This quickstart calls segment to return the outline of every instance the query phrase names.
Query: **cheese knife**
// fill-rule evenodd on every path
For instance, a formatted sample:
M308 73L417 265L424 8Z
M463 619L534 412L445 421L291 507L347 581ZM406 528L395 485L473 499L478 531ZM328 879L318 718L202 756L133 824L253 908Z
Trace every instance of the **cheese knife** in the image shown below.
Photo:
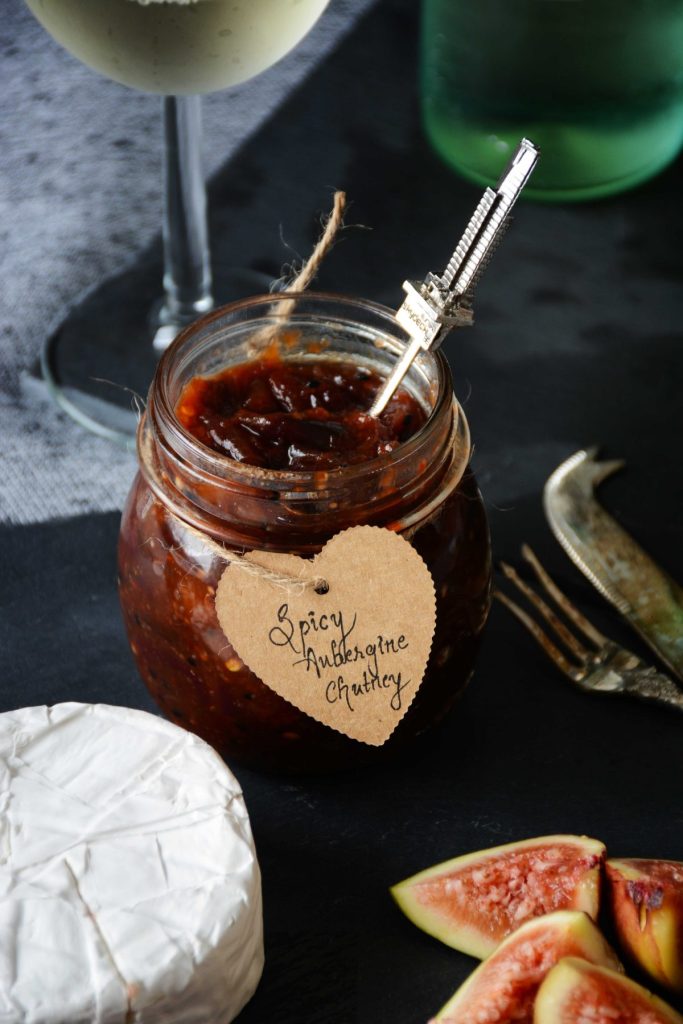
M683 682L683 590L598 503L593 492L598 484L624 465L623 461L598 461L596 447L577 452L559 466L547 480L543 496L544 510L551 529L569 557L603 596L614 605L679 680Z

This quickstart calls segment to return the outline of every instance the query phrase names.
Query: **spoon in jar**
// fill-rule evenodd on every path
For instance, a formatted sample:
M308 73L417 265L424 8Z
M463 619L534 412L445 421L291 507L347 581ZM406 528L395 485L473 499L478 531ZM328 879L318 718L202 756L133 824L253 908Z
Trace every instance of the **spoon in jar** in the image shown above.
M539 148L532 142L523 138L495 188L487 188L483 195L442 275L428 274L422 283L404 282L405 300L395 315L396 320L407 332L412 340L376 397L369 411L375 417L381 414L420 351L438 348L452 328L470 325L473 321L471 302L473 290L508 224L510 211L527 182L538 160Z

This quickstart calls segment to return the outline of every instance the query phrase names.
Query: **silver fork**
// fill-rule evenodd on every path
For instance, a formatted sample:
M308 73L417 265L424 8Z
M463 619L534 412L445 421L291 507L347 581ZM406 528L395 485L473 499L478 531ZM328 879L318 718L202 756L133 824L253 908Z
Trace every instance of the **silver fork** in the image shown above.
M522 548L522 555L532 568L537 579L547 594L582 635L582 640L578 639L558 617L550 606L507 564L501 563L502 572L522 593L545 620L572 657L567 657L532 617L498 588L493 595L506 606L534 637L557 667L577 686L587 692L621 693L675 707L683 712L683 692L665 675L643 661L631 652L605 637L584 616L562 593L542 566L529 546L525 544ZM581 640L590 642L590 648Z

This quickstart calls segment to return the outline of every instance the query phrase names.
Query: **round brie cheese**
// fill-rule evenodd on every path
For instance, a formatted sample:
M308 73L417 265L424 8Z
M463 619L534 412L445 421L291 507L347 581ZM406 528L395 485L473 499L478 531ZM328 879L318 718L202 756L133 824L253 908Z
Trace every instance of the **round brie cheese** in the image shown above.
M238 783L217 754L200 738L150 714L109 706L71 703L0 713L0 1024L219 1024L230 1022L253 994L263 969L263 950L260 875L247 813Z

